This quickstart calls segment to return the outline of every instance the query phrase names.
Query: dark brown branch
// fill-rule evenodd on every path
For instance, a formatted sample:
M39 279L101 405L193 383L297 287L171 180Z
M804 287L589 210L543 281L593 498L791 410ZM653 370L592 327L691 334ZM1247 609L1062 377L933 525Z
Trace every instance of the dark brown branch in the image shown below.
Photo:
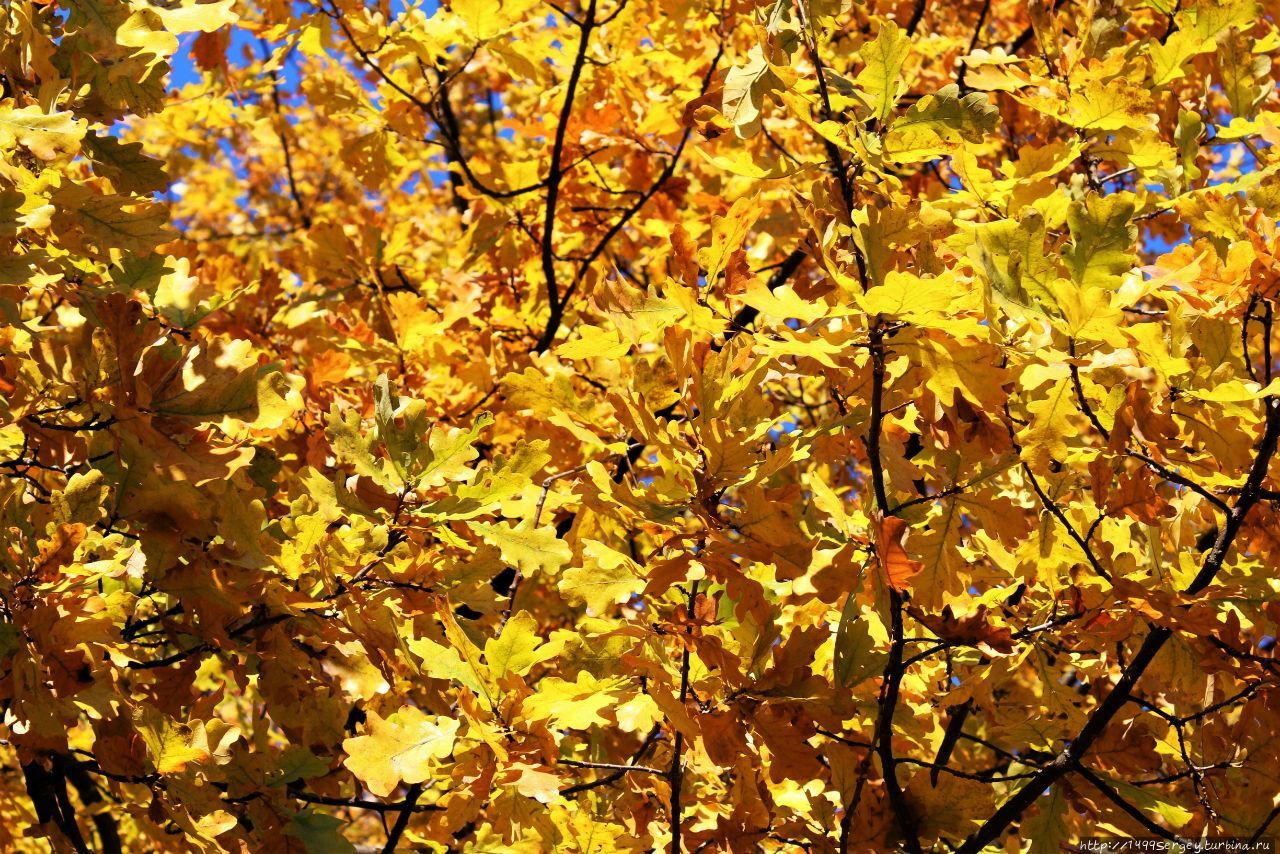
M889 515L899 515L901 511L922 504L949 497L966 491L976 481L969 481L962 484L956 484L934 493L921 496L895 505Z
M1277 817L1280 817L1280 805L1276 805L1269 813L1256 831L1248 840L1252 843L1257 843L1263 836Z
M1111 577L1109 572L1102 566L1085 538L1081 536L1074 526L1053 499L1049 497L1028 465L1023 461L1022 466L1025 475L1043 505L1058 521L1064 528L1073 541L1080 547L1094 572L1104 579L1109 581Z
M1244 688L1222 700L1205 707L1196 712L1181 716L1176 716L1161 709L1152 702L1136 695L1130 698L1131 702L1138 704L1172 724L1179 725L1194 722L1251 696L1261 689L1274 686L1275 683L1264 681L1250 683Z
M1070 357L1069 368L1074 390L1078 404L1103 439L1104 443L1110 440L1110 433L1102 424L1093 408L1088 401L1083 389L1078 366L1075 361L1077 357L1075 341L1073 337L1068 343Z
M669 775L669 770L660 769L642 765L588 762L562 758L558 760L559 764L582 768L616 771L621 773L636 772L660 775Z
M410 803L408 799L404 801L387 803L360 798L347 798L323 796L304 791L297 785L289 787L290 796L305 803L365 810L380 813L408 811L414 813L420 813L441 811L446 808L438 804L428 804Z
M1007 763L1002 763L995 767L983 771L971 772L949 767L943 764L906 757L897 758L897 763L925 768L930 770L932 785L936 786L936 778L941 772L959 778L989 783L996 782L1005 782L1032 778L1036 772L1024 772L1012 774L1000 773L1007 768Z
M414 94L394 79L374 58L370 53L362 48L343 19L342 14L336 7L324 8L325 14L337 23L345 38L365 66L412 104L440 129L447 159L461 169L471 187L486 196L496 199L512 198L542 189L546 186L550 176L532 184L508 190L501 190L488 186L475 175L461 147L459 126L448 96L446 79L441 74L438 92L430 98L425 99ZM455 208L465 214L466 201L455 196ZM437 117L432 109L432 102L438 103L441 115Z
M1125 449L1122 453L1142 461L1151 469L1168 481L1187 487L1208 501L1223 512L1229 511L1229 505L1197 483L1181 475L1142 452ZM1085 395L1078 368L1075 363L1076 355L1075 340L1071 339L1068 346L1071 359L1069 369L1078 406L1101 436L1104 442L1109 442L1111 435L1101 422Z
M1259 378L1253 363L1248 344L1250 323L1255 320L1253 311L1257 304L1259 297L1256 292L1251 295L1243 315L1240 332L1240 341L1243 359L1247 372L1252 380L1257 382Z
M142 662L129 662L128 667L132 669L154 669L166 667L200 654L218 651L218 647L207 641L160 659ZM289 619L292 615L285 613L268 616L265 610L241 626L227 633L229 638L238 638L256 629L272 625Z
M1142 826L1147 831L1161 838L1171 841L1177 841L1179 837L1152 821L1135 806L1127 801L1101 778L1082 765L1075 768L1076 772L1087 781L1105 797Z
M1141 452L1128 449L1123 452L1128 456L1141 460L1152 470L1168 481L1187 487L1210 503L1221 512L1230 512L1230 505L1209 491L1201 485L1181 475L1145 454Z
M671 837L670 850L671 854L681 854L682 832L681 834L682 793L684 770L682 761L683 733L675 729L672 760L667 775L670 788L670 819ZM690 639L693 629L692 622L686 628L686 641L683 645L680 674L679 702L682 706L687 700L689 689L689 677L691 662L691 652ZM695 581L691 585L688 600L686 619L692 621L698 593L699 582Z
M81 803L91 815L98 837L101 854L121 854L123 850L116 819L111 811L95 809L94 805L104 802L103 796L82 763L67 755L55 756L55 761L60 767L67 781L75 787Z
M405 795L404 806L400 811L396 821L388 835L387 842L382 850L382 854L394 854L413 813L413 807L421 796L423 792L423 784L417 783L409 786Z
M673 152L668 157L668 162L658 177L639 197L627 211L610 227L583 261L576 279L567 293L566 298L577 288L585 272L604 252L611 241L626 225L666 183L673 176L692 133L692 128L686 128ZM716 68L723 53L724 47L721 43L712 59L707 71L704 75L700 94L705 94L709 88Z
M973 707L973 702L971 697L953 711L948 721L943 740L936 754L930 778L931 784L936 787L940 771L947 770L947 766L955 745L963 731L964 725Z
M984 0L967 49L965 55L972 54L976 47L990 8L990 0ZM957 84L962 94L967 94L970 90L966 83L968 68L967 62L961 60L959 73L957 77Z
M565 96L553 141L547 184L547 193L541 245L541 265L547 291L550 314L547 326L535 347L536 352L542 353L550 346L563 316L564 304L556 279L554 245L556 216L562 173L560 168L566 136L572 113L576 92L586 60L591 32L596 25L597 0L590 0L583 20L580 24L580 36L577 50L567 83Z
M271 74L271 93L275 116L273 125L282 148L285 171L291 197L296 207L303 229L311 229L312 221L298 187L295 175L290 144L287 133L288 124L282 114L279 86L279 72L276 68ZM264 40L263 45L264 54L268 50Z
M634 767L656 741L660 735L662 731L660 726L654 726L637 751L632 755L629 765L622 770L616 770L612 773L592 781L573 785L560 790L559 794L563 797L569 797L580 792L611 784L623 778L631 767Z
M791 252L774 270L767 282L767 288L772 293L788 281L800 268L807 256L803 250L797 249ZM723 343L713 345L713 349L718 350L751 325L760 313L754 306L745 305L735 313L725 334Z
M1200 774L1206 771L1223 769L1233 767L1238 767L1239 763L1228 761L1221 761L1205 765L1190 767L1179 771L1148 778L1129 781L1134 786L1144 786L1163 785Z
M118 422L114 416L100 419L98 415L93 415L86 423L66 425L53 423L39 419L34 415L27 415L25 420L43 429L64 432L97 431L107 429Z
M905 33L909 37L914 35L921 21L926 10L927 0L916 0L913 9L912 14L905 29Z
M21 766L28 795L36 812L37 821L42 825L51 824L59 830L78 854L90 854L76 821L76 817L67 797L65 779L58 764L54 763L51 768L46 768L43 760L38 758Z
M880 758L884 783L892 811L903 836L907 850L915 854L921 851L916 817L897 778L896 769L897 764L893 748L894 718L899 696L901 680L905 672L903 665L904 653L903 596L897 589L889 587L890 647L883 675L876 727L876 753ZM873 319L869 335L872 375L869 428L866 443L874 497L877 507L882 515L888 516L890 507L881 448L881 441L885 415L884 396L886 377L886 357L881 319L878 315Z
M1111 691L1089 717L1080 732L1054 760L1006 801L994 814L957 849L957 854L977 854L998 837L1055 782L1071 770L1088 751L1128 700L1137 683L1159 651L1172 635L1172 630L1159 625L1151 630ZM1248 513L1261 498L1262 482L1266 477L1280 437L1280 396L1264 398L1264 429L1246 482L1200 572L1184 592L1193 595L1208 586L1218 574Z

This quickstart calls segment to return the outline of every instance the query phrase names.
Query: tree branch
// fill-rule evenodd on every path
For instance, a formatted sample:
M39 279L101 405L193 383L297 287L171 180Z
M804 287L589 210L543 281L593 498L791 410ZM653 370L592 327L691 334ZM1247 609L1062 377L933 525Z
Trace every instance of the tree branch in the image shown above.
M1135 806L1127 801L1101 778L1082 765L1078 765L1074 770L1105 797L1142 826L1147 831L1161 838L1171 841L1177 841L1179 837L1152 821Z
M404 806L400 811L396 821L388 835L387 841L381 854L395 854L399 841L403 834L413 813L413 807L424 791L421 782L408 786L404 802Z
M682 838L681 827L682 801L681 803L684 769L682 762L683 733L675 729L672 760L667 775L670 786L670 817L671 837L670 850L671 854L680 854ZM691 661L691 645L687 639L683 646L680 675L679 701L682 706L687 700L689 688L689 676ZM699 585L699 581L694 581L690 588L687 609L687 619L692 620L695 608ZM687 638L692 635L693 627L691 623L686 628Z
M591 31L596 25L597 0L589 0L584 20L579 23L580 35L577 52L568 78L565 97L554 137L547 183L547 194L543 230L541 240L541 264L550 307L550 316L546 327L535 348L535 352L541 353L550 347L562 319L564 306L556 278L554 244L556 213L562 176L560 164L577 89L586 59Z
M1050 786L1078 764L1127 701L1138 681L1172 634L1172 630L1158 625L1151 630L1111 691L1089 717L1080 732L1053 761L1007 800L993 815L958 848L956 854L976 854L1000 836ZM1246 482L1200 572L1183 593L1194 595L1208 586L1219 573L1249 510L1261 499L1261 485L1266 476L1280 436L1280 396L1264 398L1264 429Z

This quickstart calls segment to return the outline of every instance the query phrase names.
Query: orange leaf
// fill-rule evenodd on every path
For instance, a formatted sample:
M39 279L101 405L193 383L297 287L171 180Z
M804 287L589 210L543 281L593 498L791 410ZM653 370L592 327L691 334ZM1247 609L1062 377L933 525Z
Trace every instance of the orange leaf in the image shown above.
M1008 627L992 625L987 618L987 607L981 606L972 614L961 617L955 617L949 604L940 615L926 614L912 607L909 611L912 616L926 626L944 641L975 647L990 656L1002 656L1012 654L1015 643Z
M877 550L879 561L890 587L899 591L907 589L908 581L921 570L921 563L910 558L904 547L909 525L903 520L893 516L882 520L878 525Z

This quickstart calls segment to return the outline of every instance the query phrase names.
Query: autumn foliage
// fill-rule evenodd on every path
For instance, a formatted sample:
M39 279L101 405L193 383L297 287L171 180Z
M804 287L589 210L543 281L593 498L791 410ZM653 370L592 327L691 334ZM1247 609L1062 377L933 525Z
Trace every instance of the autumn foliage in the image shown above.
M1055 851L1087 834L1265 836L1280 831L1280 573L1280 258L1276 0L567 0L367 0L10 0L0 13L0 851L84 852L621 851Z

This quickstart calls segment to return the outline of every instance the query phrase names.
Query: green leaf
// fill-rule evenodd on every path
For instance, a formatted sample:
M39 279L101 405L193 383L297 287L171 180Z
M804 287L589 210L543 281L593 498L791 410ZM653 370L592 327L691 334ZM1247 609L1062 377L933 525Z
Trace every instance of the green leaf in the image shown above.
M400 398L390 389L390 382L387 374L382 374L376 379L374 393L377 434L383 445L390 461L404 484L412 483L419 451L423 444L422 439L431 424L426 416L426 401Z
M834 674L838 685L846 689L854 687L867 679L882 673L886 655L876 651L876 643L871 635L869 619L862 613L855 595L850 595L847 599L837 631L833 661Z
M433 678L455 681L470 689L478 696L488 696L484 684L488 677L487 672L481 672L484 668L480 668L464 660L456 650L426 638L420 638L408 642L409 650L422 661L423 671Z
M562 645L560 641L542 644L537 634L539 622L526 611L521 611L507 621L500 636L489 639L484 648L485 658L493 677L497 679L508 673L523 675L537 663L555 655Z
M855 83L868 97L875 118L885 122L893 110L904 86L901 76L902 68L911 48L910 38L894 22L886 21L881 26L876 38L862 46L858 53L865 65L855 79Z
M1067 801L1061 784L1055 784L1047 798L1040 798L1037 803L1038 812L1022 822L1019 828L1019 834L1024 841L1030 841L1031 845L1028 854L1058 854L1062 849L1063 843L1069 841L1069 829L1067 823Z
M139 291L154 295L164 275L173 271L168 266L168 258L158 253L151 253L146 255L129 254L122 258L118 265L110 268L110 280L117 292L128 293Z
M583 545L583 565L566 571L559 583L559 591L572 602L585 604L595 616L604 616L615 604L627 601L631 596L643 589L644 583L639 565L626 556L596 541L586 541Z
M356 850L354 845L342 835L341 830L348 822L331 815L308 808L294 815L287 826L287 833L302 842L307 854L350 854Z
M297 745L292 745L279 753L269 786L278 787L300 780L325 776L330 771L329 763L316 756L310 749Z
M402 485L389 465L377 457L376 452L379 443L376 432L365 428L359 413L354 410L339 411L335 406L326 423L326 435L339 461L354 468L357 474L369 478L389 493L397 493Z
M431 430L426 447L426 453L416 477L418 485L423 487L436 486L449 481L456 482L468 480L474 473L467 465L480 456L475 447L482 431L493 423L493 416L486 412L478 415L469 429L435 427Z
M1007 219L964 226L973 233L974 242L969 254L978 264L997 299L1041 312L1053 309L1054 299L1051 285L1059 272L1044 253L1046 228L1042 214L1033 208L1026 208L1018 220Z
M524 524L519 527L507 522L492 523L471 523L471 528L488 543L497 546L505 562L520 569L526 575L532 575L539 572L554 575L571 559L571 552L568 545L557 537L553 528L547 526L531 528Z
M73 475L68 481L63 492L55 494L52 500L55 513L55 521L59 524L70 524L79 523L90 525L98 520L103 505L109 492L103 472L96 469L91 469L86 472Z
M1094 773L1113 789L1125 800L1144 811L1156 814L1175 831L1189 823L1194 815L1192 811L1146 789L1131 785L1096 771Z
M950 83L935 93L924 96L903 115L893 122L884 141L884 153L887 158L900 163L923 162L960 147L966 142L979 143L988 134L994 133L999 121L999 110L984 93L975 92L961 97L959 86Z
M1067 220L1073 239L1072 245L1064 252L1067 267L1073 279L1080 285L1114 290L1119 287L1123 275L1133 268L1136 258L1132 251L1137 237L1137 228L1130 223L1136 206L1130 193L1115 193L1104 196L1092 194L1083 202L1073 201L1068 209Z
M0 622L0 661L5 661L15 654L21 646L22 640L22 635L19 629L10 622Z
M53 195L53 203L59 210L54 219L55 227L78 229L86 240L100 253L105 254L114 249L135 253L145 253L178 235L169 225L169 211L167 205L149 202L141 202L131 197L112 194L100 195L82 185L66 184Z

